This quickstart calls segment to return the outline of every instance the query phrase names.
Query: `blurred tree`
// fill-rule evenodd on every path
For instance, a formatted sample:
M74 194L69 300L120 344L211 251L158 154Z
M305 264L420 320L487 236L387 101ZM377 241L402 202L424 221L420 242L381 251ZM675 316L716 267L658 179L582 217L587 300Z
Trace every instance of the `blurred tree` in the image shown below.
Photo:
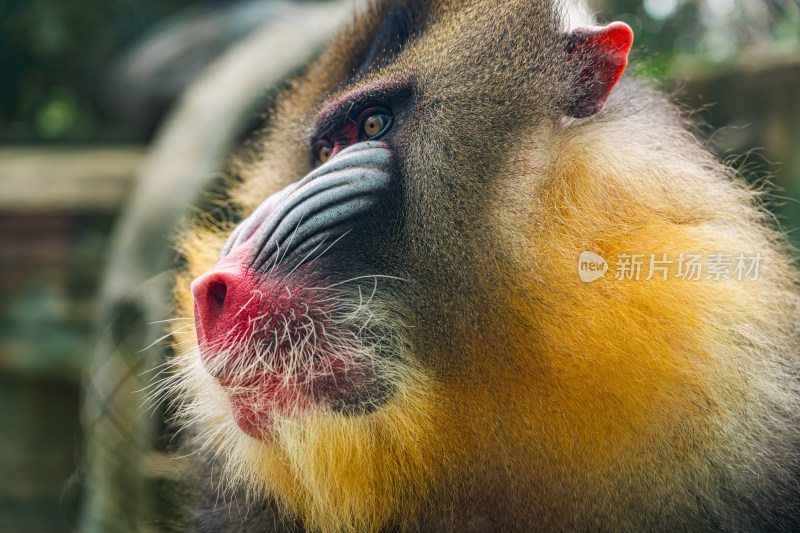
M0 71L4 77L0 88L0 142L84 141L102 139L133 140L96 104L98 82L116 57L147 28L160 19L196 2L189 0L116 0L107 2L95 0L0 0Z

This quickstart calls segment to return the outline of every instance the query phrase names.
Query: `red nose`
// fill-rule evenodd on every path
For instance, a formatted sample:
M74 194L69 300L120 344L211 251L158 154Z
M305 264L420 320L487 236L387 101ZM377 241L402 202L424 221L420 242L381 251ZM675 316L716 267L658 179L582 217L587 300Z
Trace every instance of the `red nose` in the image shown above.
M194 300L195 325L198 336L198 342L204 359L213 352L218 352L232 348L236 342L241 342L254 312L262 305L254 278L247 268L247 249L243 246L227 256L210 270L193 282L191 287Z

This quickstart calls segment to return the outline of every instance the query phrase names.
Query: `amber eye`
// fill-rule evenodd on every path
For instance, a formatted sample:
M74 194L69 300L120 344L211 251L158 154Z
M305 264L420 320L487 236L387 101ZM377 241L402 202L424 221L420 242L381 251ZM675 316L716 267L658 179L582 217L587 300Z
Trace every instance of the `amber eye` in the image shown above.
M375 111L365 113L364 118L361 123L362 136L362 140L370 140L378 138L387 132L391 125L392 117L389 113L382 110L373 110Z
M332 154L333 150L332 146L328 143L324 141L319 141L316 146L317 159L322 163L327 162L330 158Z

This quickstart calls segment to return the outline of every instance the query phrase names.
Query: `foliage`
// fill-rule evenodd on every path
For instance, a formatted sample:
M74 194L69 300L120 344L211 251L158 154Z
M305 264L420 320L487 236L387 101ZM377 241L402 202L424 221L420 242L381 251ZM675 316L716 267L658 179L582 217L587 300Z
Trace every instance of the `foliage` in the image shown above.
M98 90L109 67L117 56L146 29L155 22L193 3L188 0L116 0L107 2L91 0L0 0L0 70L3 74L3 82L0 86L0 142L91 141L101 139L136 140L127 138L124 130L112 120L97 98Z

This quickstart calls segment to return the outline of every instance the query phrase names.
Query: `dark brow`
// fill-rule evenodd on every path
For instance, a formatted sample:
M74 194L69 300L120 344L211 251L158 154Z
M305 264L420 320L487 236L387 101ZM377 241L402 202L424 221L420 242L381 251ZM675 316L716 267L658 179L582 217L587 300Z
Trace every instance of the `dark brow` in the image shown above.
M353 120L352 115L360 111L367 106L410 95L411 91L411 84L409 78L392 78L382 79L351 91L324 106L317 120L312 140L320 139L348 120Z

